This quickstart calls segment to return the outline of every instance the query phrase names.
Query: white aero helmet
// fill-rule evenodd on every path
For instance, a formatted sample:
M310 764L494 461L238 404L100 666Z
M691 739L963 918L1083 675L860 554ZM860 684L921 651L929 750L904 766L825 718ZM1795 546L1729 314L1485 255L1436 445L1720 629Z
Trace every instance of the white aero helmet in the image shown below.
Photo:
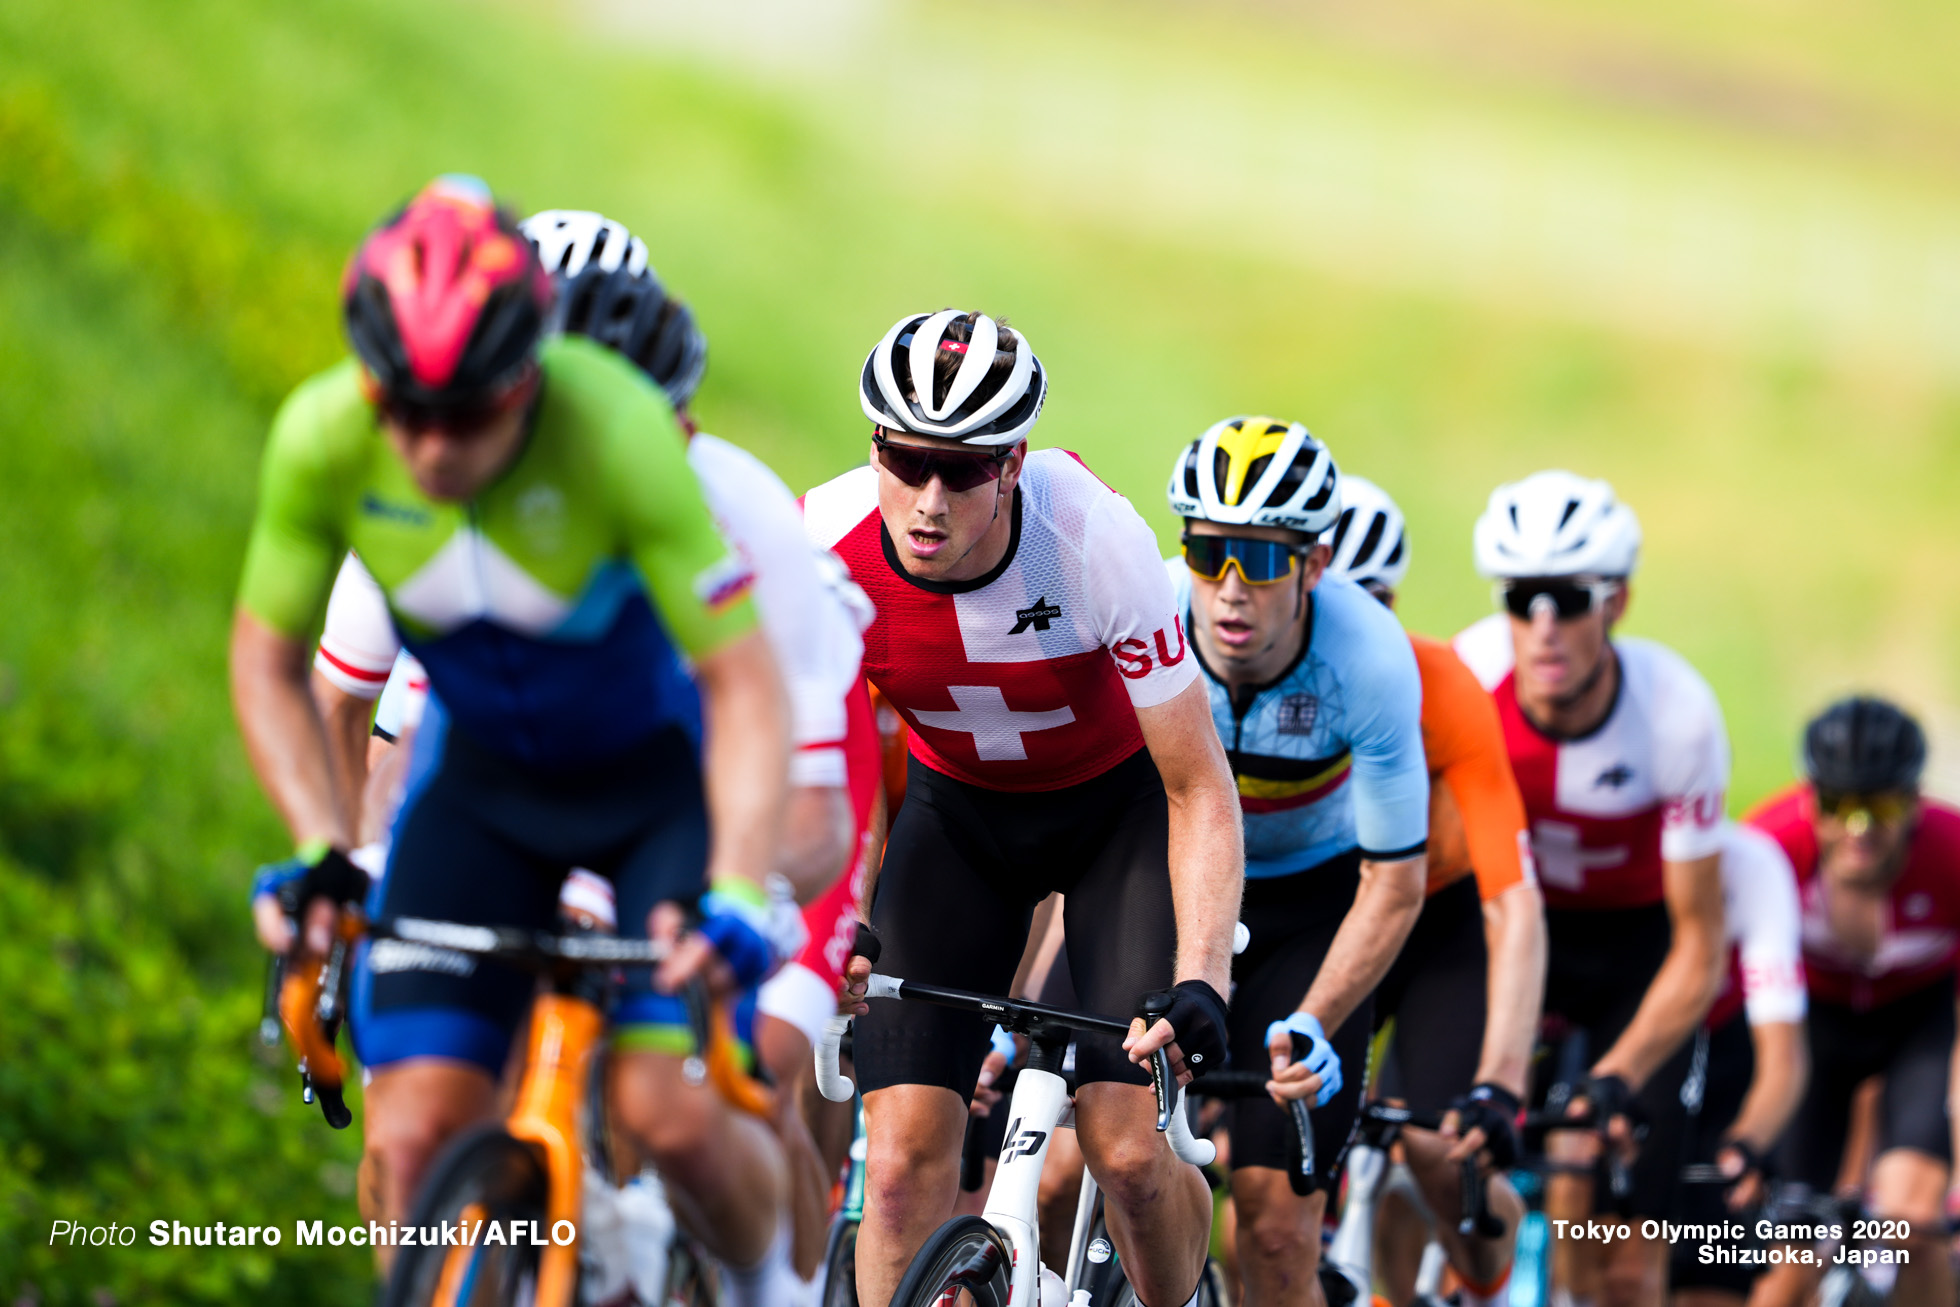
M1617 500L1609 483L1560 470L1547 470L1495 489L1474 529L1475 566L1482 575L1492 578L1585 576L1628 577L1635 571L1641 539L1640 527L1632 510Z
M1332 556L1327 570L1360 583L1374 583L1392 590L1400 585L1409 567L1405 518L1395 502L1375 484L1359 476L1347 475L1340 480L1341 511L1331 542Z
M636 277L648 271L649 257L644 241L630 233L623 225L596 212L573 210L544 210L522 221L520 228L536 247L544 269L558 277L574 278L590 264L607 273L623 270Z
M1341 514L1340 476L1329 451L1301 425L1263 416L1236 416L1216 423L1177 455L1166 490L1171 510L1180 516L1227 524L1286 528L1317 536L1332 528Z
M1046 372L1021 333L984 314L947 309L931 314L913 314L899 320L867 356L860 378L860 403L866 416L879 426L919 435L954 439L973 445L1010 446L1022 441L1040 414L1047 390ZM963 358L943 386L939 380L937 360L942 355Z

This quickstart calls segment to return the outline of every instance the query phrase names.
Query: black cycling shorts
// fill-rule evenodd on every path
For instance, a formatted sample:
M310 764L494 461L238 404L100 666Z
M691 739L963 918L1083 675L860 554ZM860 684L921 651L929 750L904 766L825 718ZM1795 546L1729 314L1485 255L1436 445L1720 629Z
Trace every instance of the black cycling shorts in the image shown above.
M1065 893L1066 954L1083 1009L1127 1021L1142 995L1172 983L1176 935L1168 866L1168 809L1162 781L1146 750L1140 750L1098 777L1057 791L1003 792L972 786L909 759L906 800L893 824L876 888L871 920L884 942L877 970L884 974L983 993L1005 994L1023 952L1034 907L1051 891ZM992 1028L981 1018L922 1003L879 1001L856 1021L854 1061L862 1090L871 1091L898 1084L940 1085L966 1098L973 1092ZM1147 1071L1129 1062L1117 1037L1084 1035L1077 1040L1076 1080L1148 1084Z
M1378 1030L1392 1018L1396 1024L1379 1072L1378 1096L1401 1101L1419 1112L1441 1112L1472 1087L1481 1057L1486 1022L1488 962L1482 906L1475 879L1467 876L1430 895L1397 958L1374 993L1374 1024Z
M1353 900L1359 884L1359 852L1351 851L1308 870L1280 877L1247 879L1241 917L1251 934L1247 949L1235 959L1229 1021L1231 1065L1260 1071L1271 1067L1265 1037L1269 1023L1292 1016L1307 993ZM1341 1062L1342 1087L1328 1103L1311 1111L1320 1187L1331 1189L1357 1120L1360 1101L1368 1079L1368 1043L1373 1026L1372 999L1365 999L1329 1038ZM1254 1165L1284 1170L1288 1165L1288 1117L1269 1097L1231 1100L1227 1114L1233 1170Z
M1807 1022L1812 1071L1805 1096L1787 1130L1778 1155L1784 1177L1826 1192L1836 1183L1847 1136L1852 1098L1861 1084L1874 1075L1884 1077L1879 1110L1879 1153L1908 1147L1950 1165L1952 1159L1947 1102L1950 1060L1955 1037L1955 991L1949 976L1897 1000L1863 1011L1810 998Z
M1548 1028L1578 1034L1586 1044L1582 1070L1601 1058L1629 1025L1671 945L1671 922L1664 903L1640 907L1601 910L1547 909L1549 953L1545 1005ZM1696 1039L1690 1037L1667 1059L1636 1095L1636 1105L1647 1121L1647 1132L1630 1172L1631 1192L1624 1204L1626 1216L1668 1218L1673 1211L1679 1171L1686 1146L1687 1110L1682 1101L1682 1088L1694 1059ZM1607 1213L1611 1200L1602 1191L1594 1200L1599 1211ZM1549 1085L1543 1076L1534 1091L1540 1099Z
M709 834L696 744L680 727L664 728L623 755L596 766L539 768L487 751L451 724L432 697L418 731L406 794L396 823L387 873L375 890L375 914L548 930L557 927L560 886L571 867L584 867L613 880L620 936L644 939L650 909L664 900L693 904L703 887ZM468 1061L500 1076L512 1037L535 994L536 979L522 970L423 945L381 940L364 949L355 976L352 1028L362 1062L373 1068L416 1056ZM652 993L647 969L629 970L613 1014L615 1027L667 1027L677 1000Z
M1684 1164L1713 1164L1754 1077L1754 1041L1745 1015L1738 1011L1717 1030L1700 1032L1696 1054L1682 1092L1690 1114ZM1721 1262L1702 1264L1700 1257L1702 1241L1681 1238L1670 1249L1670 1285L1672 1289L1705 1288L1746 1296L1764 1267ZM1682 1184L1679 1189L1676 1224L1710 1224L1739 1221L1749 1231L1742 1240L1713 1240L1718 1246L1759 1247L1750 1220L1738 1217L1726 1204L1724 1185Z

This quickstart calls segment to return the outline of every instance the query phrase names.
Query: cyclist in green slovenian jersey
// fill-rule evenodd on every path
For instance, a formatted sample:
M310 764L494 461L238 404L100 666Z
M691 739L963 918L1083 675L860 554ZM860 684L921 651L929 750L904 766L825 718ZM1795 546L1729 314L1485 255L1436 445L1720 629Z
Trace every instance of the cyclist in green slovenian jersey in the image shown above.
M717 535L687 466L669 408L631 365L588 341L542 339L552 284L513 221L475 179L441 178L367 237L343 282L344 318L356 356L303 383L280 410L269 441L232 643L233 696L257 773L300 844L302 928L312 949L324 948L337 906L363 894L367 879L345 857L350 837L306 679L311 635L346 550L354 547L384 591L402 641L427 667L431 688L376 913L541 928L553 924L562 875L581 864L614 881L622 933L674 937L678 945L656 980L666 989L701 971L751 984L773 962L761 886L776 846L789 760L783 687L746 597L749 568ZM524 974L421 946L384 942L370 951L355 998L357 1046L371 1073L383 1219L403 1216L430 1159L449 1135L492 1114L497 1077L532 990ZM710 1249L735 1267L760 1261L779 1227L781 1157L761 1123L729 1114L706 1088L687 1085L679 1057L631 1047L637 1009L655 1003L651 980L629 978L614 1017L624 1045L614 1071L619 1118L701 1215ZM265 899L255 908L269 948L289 943ZM681 937L682 906L700 903L699 932Z

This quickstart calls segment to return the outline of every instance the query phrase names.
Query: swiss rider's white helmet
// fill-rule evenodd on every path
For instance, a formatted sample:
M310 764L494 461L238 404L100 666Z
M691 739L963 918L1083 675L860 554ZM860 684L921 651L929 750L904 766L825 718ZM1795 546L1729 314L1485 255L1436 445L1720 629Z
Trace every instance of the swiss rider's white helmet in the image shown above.
M1642 534L1634 511L1616 499L1611 486L1603 480L1585 478L1563 470L1547 470L1496 488L1474 530L1475 567L1489 578L1586 576L1627 577L1636 569Z
M1382 489L1365 479L1348 473L1340 478L1341 513L1331 541L1332 555L1327 570L1360 583L1374 583L1393 591L1399 586L1409 567L1405 519L1400 509Z
M898 320L868 355L860 375L860 403L865 416L879 426L919 435L955 439L967 444L998 447L1015 445L1025 438L1041 413L1047 390L1047 374L1022 333L986 315L948 308L936 313L912 314ZM961 358L948 383L942 389L936 361L942 353Z

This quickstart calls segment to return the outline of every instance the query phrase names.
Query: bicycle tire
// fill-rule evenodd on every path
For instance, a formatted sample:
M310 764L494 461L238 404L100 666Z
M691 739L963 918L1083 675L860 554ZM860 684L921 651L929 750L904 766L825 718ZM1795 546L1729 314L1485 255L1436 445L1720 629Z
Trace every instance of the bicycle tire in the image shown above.
M860 1222L840 1218L833 1225L829 1234L825 1258L823 1295L821 1307L858 1307L859 1302L855 1281L855 1253Z
M955 1305L961 1302L958 1291L965 1290L965 1301L976 1307L1007 1307L1011 1288L1012 1253L1000 1233L981 1217L969 1215L951 1219L936 1230L913 1259L892 1298L890 1307L933 1307L950 1294Z
M667 1291L660 1307L716 1307L722 1297L718 1265L701 1253L692 1240L683 1234L677 1234L670 1249Z
M485 1125L458 1136L444 1151L426 1178L409 1223L423 1229L461 1221L536 1221L546 1227L549 1179L535 1146L512 1137L500 1124ZM383 1299L384 1307L531 1307L542 1248L526 1245L434 1246L418 1244L400 1250Z
M1140 1302L1122 1266L1120 1257L1113 1255L1104 1263L1090 1263L1081 1288L1090 1289L1092 1303L1116 1307L1140 1307ZM1226 1288L1222 1271L1215 1259L1207 1255L1196 1291L1195 1307L1230 1307L1231 1301ZM1104 1222L1099 1216L1090 1230L1090 1243L1098 1239L1108 1243L1108 1232Z

